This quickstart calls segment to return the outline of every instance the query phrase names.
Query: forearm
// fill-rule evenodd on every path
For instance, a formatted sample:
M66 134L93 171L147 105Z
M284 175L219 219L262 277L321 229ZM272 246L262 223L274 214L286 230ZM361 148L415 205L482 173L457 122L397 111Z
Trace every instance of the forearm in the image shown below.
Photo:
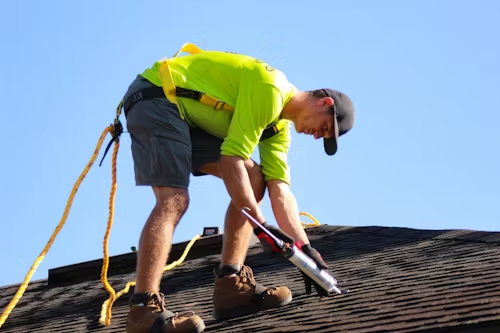
M222 155L219 164L219 171L233 204L239 211L244 207L250 208L250 214L261 223L265 221L255 197L251 184L248 173L244 164L244 160L240 157Z
M300 221L298 206L296 199L289 187L289 185L281 181L272 180L268 182L268 189L271 203L274 215L280 228L302 245L308 244L309 241Z

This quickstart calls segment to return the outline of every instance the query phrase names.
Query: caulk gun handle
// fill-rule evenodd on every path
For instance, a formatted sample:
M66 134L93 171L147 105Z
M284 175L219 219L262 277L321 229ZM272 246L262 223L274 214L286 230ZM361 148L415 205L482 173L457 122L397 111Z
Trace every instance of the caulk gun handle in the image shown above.
M250 208L244 207L241 212L257 227L254 229L254 233L259 239L266 249L266 245L270 245L273 249L267 251L278 252L283 252L286 246L286 242L293 243L293 239L288 235L280 229L267 224L266 222L260 223L252 216L248 212Z

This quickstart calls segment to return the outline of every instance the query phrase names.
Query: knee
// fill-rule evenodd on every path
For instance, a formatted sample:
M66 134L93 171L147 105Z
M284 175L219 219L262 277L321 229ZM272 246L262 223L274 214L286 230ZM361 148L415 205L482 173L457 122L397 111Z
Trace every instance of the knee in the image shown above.
M169 215L177 223L187 210L189 205L190 198L187 189L174 188L170 187L155 187L154 191L156 198L156 202L155 209L159 211L162 215Z
M245 164L249 177L253 191L254 191L255 198L259 203L263 199L266 187L266 183L264 179L264 174L263 174L261 166L252 160L250 159L245 162Z

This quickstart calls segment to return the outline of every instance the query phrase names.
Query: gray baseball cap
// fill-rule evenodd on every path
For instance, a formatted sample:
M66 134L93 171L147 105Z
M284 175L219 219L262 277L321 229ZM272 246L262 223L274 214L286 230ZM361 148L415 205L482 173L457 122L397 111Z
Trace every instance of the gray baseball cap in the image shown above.
M345 94L336 90L330 89L323 89L326 95L334 100L333 110L334 116L334 136L324 140L324 148L326 154L332 156L338 151L338 138L352 129L355 116L354 108L352 100Z

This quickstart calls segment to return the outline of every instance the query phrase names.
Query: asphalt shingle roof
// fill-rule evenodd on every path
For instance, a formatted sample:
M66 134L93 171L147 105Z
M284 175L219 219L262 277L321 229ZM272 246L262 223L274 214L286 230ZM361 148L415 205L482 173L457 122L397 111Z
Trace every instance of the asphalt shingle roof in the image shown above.
M193 310L202 316L207 325L206 332L385 332L454 332L471 325L500 326L500 233L457 230L428 231L403 228L369 227L335 227L325 225L307 229L313 244L321 253L341 287L350 288L350 294L321 299L305 295L301 277L296 268L284 258L265 256L258 245L251 247L246 262L253 270L257 280L265 285L284 284L290 287L295 299L286 307L223 322L215 322L211 315L212 308L213 268L217 261L221 243L221 235L198 241L182 265L165 273L161 288L166 295L167 307L173 311ZM68 273L68 268L51 271L50 284L45 280L32 282L23 297L0 330L5 333L26 332L123 332L127 313L127 294L114 303L111 325L105 328L99 324L102 303L109 297L99 279L100 261L70 268L75 274ZM113 257L109 280L117 292L128 282L134 280L135 254ZM4 309L17 290L17 285L0 288L0 312ZM174 247L169 261L177 260L183 251L185 243ZM63 281L76 276L81 277L79 282Z

